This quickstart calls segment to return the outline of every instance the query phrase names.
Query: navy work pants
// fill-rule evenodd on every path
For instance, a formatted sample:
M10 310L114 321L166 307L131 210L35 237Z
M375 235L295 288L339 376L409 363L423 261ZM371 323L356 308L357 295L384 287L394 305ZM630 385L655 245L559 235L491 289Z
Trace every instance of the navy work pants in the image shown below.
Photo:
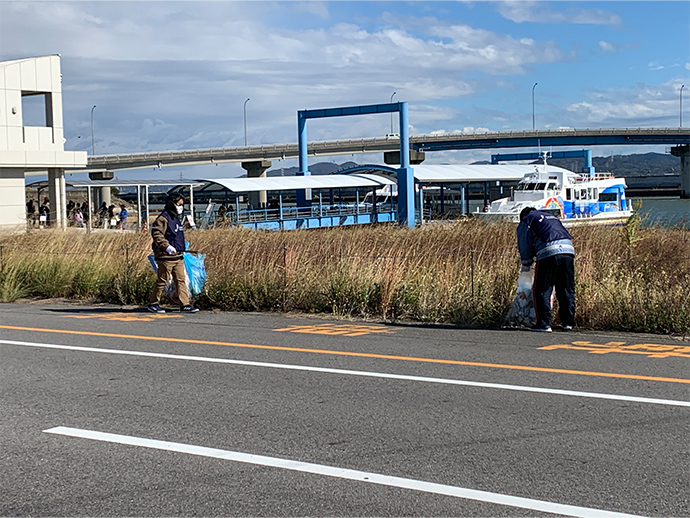
M569 254L558 254L536 261L533 292L536 315L536 327L543 327L551 326L552 314L551 299L554 287L559 305L559 317L563 326L573 326L575 322L575 291L574 256Z

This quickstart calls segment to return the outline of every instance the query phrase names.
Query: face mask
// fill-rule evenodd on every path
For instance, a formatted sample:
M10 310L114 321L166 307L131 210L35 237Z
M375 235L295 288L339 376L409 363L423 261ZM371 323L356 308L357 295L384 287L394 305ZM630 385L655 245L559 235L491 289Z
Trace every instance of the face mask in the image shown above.
M181 205L176 206L178 216L183 214L184 207Z

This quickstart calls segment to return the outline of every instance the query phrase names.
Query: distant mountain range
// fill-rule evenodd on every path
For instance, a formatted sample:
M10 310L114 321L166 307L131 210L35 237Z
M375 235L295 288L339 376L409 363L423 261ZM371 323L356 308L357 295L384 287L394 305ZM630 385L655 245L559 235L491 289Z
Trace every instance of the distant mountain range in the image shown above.
M617 155L606 157L593 157L592 162L596 172L609 172L615 176L626 177L657 176L680 175L680 158L668 154L650 153L643 154ZM583 159L550 159L548 163L577 172L583 168Z

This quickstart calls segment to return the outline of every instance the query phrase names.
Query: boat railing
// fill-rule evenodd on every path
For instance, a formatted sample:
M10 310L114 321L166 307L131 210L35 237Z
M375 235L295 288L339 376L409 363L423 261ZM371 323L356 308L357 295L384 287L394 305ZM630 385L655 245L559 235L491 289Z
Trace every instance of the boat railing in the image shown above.
M577 183L584 183L597 180L610 179L615 177L613 173L607 172L603 172L601 173L596 173L592 176L584 174L577 177L576 180Z

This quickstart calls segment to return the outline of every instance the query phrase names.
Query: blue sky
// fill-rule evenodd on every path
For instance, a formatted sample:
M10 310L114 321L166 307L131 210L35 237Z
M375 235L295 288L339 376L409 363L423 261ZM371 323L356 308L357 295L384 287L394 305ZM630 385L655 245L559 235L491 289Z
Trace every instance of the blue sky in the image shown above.
M680 85L690 91L690 3L685 1L541 2L370 1L324 2L315 1L111 2L1 1L0 6L0 60L60 53L62 61L66 149L91 151L90 109L94 106L96 154L106 154L236 146L244 144L243 106L247 97L247 136L249 145L296 143L296 110L388 102L395 91L394 101L408 101L411 134L480 132L530 129L532 125L532 89L535 82L535 121L537 128L679 127ZM390 115L312 121L309 127L310 140L383 136L390 131ZM427 163L464 163L487 158L492 151L428 153ZM599 148L592 150L596 156L651 151L664 152L664 148ZM236 164L213 169L214 176L233 176L243 172ZM382 161L382 156L333 157L333 161ZM274 167L294 165L292 161L275 161ZM690 125L690 110L683 117Z

